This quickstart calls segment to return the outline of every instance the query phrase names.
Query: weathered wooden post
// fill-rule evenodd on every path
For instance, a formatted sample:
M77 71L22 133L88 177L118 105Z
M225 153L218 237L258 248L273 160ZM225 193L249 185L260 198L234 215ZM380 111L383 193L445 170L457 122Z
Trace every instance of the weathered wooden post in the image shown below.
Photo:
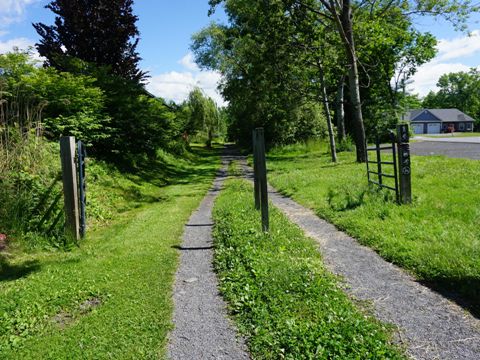
M397 125L397 133L398 155L398 159L400 178L400 204L409 204L412 202L411 187L411 161L410 157L409 134L409 128L407 124Z
M257 131L258 130L254 129L252 134L253 134L252 138L253 156L254 180L254 190L255 208L260 211L260 188L259 184L258 167L258 156L257 135Z
M265 151L264 128L256 128L256 144L258 164L257 164L259 180L260 194L260 202L262 222L262 229L265 233L269 231L269 225L268 192L267 176L266 161Z
M77 174L75 162L75 152L76 146L74 137L62 137L60 140L60 150L62 170L63 188L64 199L65 217L66 222L65 225L67 235L76 241L78 241L80 237L79 228L79 221L77 185Z

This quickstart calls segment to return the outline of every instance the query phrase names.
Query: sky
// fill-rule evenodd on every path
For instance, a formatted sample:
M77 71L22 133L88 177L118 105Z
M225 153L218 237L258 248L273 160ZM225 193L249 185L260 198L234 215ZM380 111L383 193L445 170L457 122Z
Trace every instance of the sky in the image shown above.
M208 0L136 0L134 10L139 19L138 25L141 35L138 51L143 59L140 64L141 69L149 71L150 77L147 89L156 95L178 103L183 101L194 86L199 86L209 96L215 99L219 105L225 105L216 88L221 77L217 72L200 70L193 61L193 56L189 49L191 42L191 35L214 21L226 22L226 16L222 11L218 11L212 17L208 17ZM420 67L408 89L411 92L424 96L431 90L435 90L438 79L443 73L462 71L467 71L472 67L480 67L480 15L476 14L469 23L470 35L457 32L448 23L422 18L415 19L415 25L419 30L431 32L439 40L437 56L434 60ZM9 51L15 46L24 49L35 44L39 38L32 26L33 22L53 23L53 14L44 7L49 0L0 0L0 54Z

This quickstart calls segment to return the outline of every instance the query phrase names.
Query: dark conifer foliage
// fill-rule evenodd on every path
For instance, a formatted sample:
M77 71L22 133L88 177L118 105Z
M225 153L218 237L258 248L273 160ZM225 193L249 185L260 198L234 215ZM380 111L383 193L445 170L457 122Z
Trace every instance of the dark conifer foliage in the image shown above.
M73 57L102 66L110 67L112 73L127 79L140 82L145 79L146 73L138 69L138 63L141 59L136 49L139 39L139 32L136 26L137 17L133 13L133 0L53 0L46 7L56 14L55 24L51 26L39 23L33 25L41 38L40 42L36 46L41 56L47 58L47 64L64 71L65 58Z

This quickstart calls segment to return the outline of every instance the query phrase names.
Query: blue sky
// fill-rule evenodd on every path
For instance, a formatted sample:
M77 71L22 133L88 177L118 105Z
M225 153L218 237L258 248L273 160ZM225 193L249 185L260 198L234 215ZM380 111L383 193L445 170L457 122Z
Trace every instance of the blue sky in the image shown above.
M135 11L139 18L138 26L141 33L141 41L138 49L143 59L141 67L150 72L151 77L148 89L157 95L179 102L183 100L195 85L202 87L206 93L222 104L222 100L216 91L216 85L220 78L219 73L200 71L193 62L189 49L191 35L214 20L225 21L225 16L221 11L208 18L208 0L136 0ZM434 89L439 76L446 72L463 71L480 66L480 17L477 13L469 24L472 36L456 32L445 22L422 18L415 21L419 30L432 32L440 40L438 55L432 62L421 67L414 78L414 83L410 86L410 90L424 96L430 89ZM44 7L48 0L0 0L0 53L8 51L14 46L22 48L33 45L39 38L31 25L32 22L43 22L49 24L53 22L53 15Z

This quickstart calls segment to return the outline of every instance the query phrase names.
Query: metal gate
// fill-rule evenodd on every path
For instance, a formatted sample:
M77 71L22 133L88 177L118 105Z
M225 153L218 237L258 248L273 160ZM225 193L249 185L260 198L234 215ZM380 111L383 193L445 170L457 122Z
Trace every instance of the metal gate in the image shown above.
M382 188L388 189L394 191L396 196L396 201L400 202L397 159L396 142L396 138L394 133L390 131L390 136L391 144L385 145L381 145L378 135L376 138L376 142L374 147L370 147L366 146L367 154L367 172L368 182ZM382 161L382 151L391 151L393 161ZM384 183L384 178L389 178L394 179L394 186L390 186ZM376 159L373 161L369 155L370 152L376 152ZM389 167L390 170L393 170L393 174L389 173L385 173L385 167ZM373 171L371 165L373 165Z

